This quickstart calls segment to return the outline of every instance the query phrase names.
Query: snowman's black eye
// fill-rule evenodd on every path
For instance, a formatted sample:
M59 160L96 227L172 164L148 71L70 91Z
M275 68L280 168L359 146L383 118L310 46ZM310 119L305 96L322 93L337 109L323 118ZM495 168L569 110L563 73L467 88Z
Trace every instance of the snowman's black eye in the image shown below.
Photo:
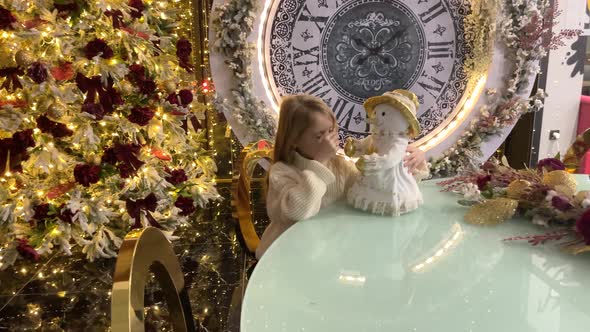
M385 116L385 112L382 112L382 116Z

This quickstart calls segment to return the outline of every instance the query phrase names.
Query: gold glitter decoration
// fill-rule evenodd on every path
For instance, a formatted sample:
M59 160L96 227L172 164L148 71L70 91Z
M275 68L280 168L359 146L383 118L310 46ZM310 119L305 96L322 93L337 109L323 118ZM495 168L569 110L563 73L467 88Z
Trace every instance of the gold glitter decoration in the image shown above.
M563 250L568 253L575 255L586 252L590 252L590 245L587 245L583 243L582 244L572 245L564 247Z
M561 170L557 170L545 174L543 178L543 184L553 186L555 190L565 195L572 196L576 193L577 183L575 179L571 174L566 171Z
M518 207L518 201L507 198L497 198L482 202L482 203L472 206L464 217L465 221L471 224L482 225L496 225L504 222L513 217L516 212L516 208Z
M518 200L526 190L530 187L531 183L530 182L525 180L519 179L520 180L515 180L511 182L507 188L507 197L509 198Z
M469 78L473 75L478 77L482 75L487 71L493 55L493 41L495 40L496 24L496 17L498 5L496 0L475 0L471 2L471 13L464 18L464 33L466 42L471 50L467 56L465 63L465 70Z
M569 148L566 153L563 159L567 170L574 173L579 168L579 164L582 159L584 155L590 148L590 128L580 135L579 135Z

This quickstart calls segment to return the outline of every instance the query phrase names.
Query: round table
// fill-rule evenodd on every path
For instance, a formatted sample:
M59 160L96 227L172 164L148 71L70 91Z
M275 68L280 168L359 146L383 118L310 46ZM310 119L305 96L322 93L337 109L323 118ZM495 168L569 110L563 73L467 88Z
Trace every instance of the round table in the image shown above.
M424 206L409 214L396 218L376 216L354 210L341 203L326 208L317 217L295 224L272 245L258 264L249 281L242 308L241 332L283 331L294 332L428 331L455 332L463 331L524 332L530 331L563 332L590 331L590 254L574 256L564 253L552 245L532 247L525 242L502 242L505 237L543 232L547 230L518 219L493 227L474 226L462 222L466 209L456 203L458 196L440 192L434 181L425 181L421 186L425 200ZM590 189L588 177L579 178L582 189Z

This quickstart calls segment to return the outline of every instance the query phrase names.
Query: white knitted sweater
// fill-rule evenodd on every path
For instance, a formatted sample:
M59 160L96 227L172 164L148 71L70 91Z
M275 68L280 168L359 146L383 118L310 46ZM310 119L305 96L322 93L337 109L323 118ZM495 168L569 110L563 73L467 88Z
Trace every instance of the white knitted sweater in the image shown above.
M324 207L343 197L358 172L353 164L346 161L342 156L336 156L325 165L313 160L306 159L295 152L295 160L293 165L278 162L271 167L269 177L269 184L267 196L267 212L271 222L264 232L256 252L256 257L260 258L271 244L286 230L296 222L313 217Z

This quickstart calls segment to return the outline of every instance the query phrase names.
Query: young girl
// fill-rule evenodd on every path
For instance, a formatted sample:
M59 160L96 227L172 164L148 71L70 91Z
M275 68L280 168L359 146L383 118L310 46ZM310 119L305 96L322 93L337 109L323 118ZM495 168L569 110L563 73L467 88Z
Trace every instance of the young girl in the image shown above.
M296 222L315 216L322 208L345 196L347 190L358 171L353 163L336 154L339 147L338 129L335 116L331 109L319 98L307 95L297 95L284 98L280 107L279 125L274 146L274 163L270 170L267 197L267 211L271 222L265 231L256 252L256 257L260 258L275 239ZM424 153L416 148L408 147L405 164L411 172L425 160Z

